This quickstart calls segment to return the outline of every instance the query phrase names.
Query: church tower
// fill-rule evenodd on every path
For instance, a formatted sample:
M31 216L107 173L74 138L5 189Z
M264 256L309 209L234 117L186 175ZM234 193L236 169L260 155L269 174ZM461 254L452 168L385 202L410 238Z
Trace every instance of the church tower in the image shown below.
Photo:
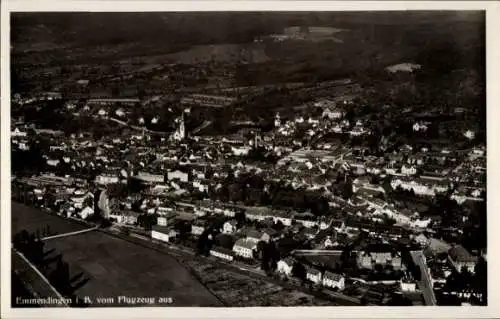
M274 124L275 128L279 128L281 125L281 121L279 113L280 112L276 113L275 118Z

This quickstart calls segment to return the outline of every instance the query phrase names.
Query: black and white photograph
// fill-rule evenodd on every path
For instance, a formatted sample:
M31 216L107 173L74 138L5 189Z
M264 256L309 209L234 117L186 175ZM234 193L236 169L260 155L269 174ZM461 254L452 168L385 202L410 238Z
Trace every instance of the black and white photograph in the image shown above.
M488 267L487 186L486 109L486 10L318 11L211 11L173 12L10 12L10 106L9 110L10 200L10 225L10 243L1 246L10 251L10 303L12 308L276 307L375 306L489 306Z

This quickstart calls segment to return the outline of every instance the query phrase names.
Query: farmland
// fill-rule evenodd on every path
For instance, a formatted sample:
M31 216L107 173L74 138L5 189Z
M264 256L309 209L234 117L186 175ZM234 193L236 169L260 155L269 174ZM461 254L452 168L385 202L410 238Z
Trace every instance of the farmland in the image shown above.
M24 229L31 233L35 233L37 229L41 232L43 228L49 226L51 235L55 235L65 233L82 230L88 227L63 219L63 218L45 213L36 208L27 206L16 202L12 201L11 207L12 229L12 236Z
M192 260L187 263L198 275L209 289L229 306L244 307L261 306L333 306L333 301L322 300L296 290L289 289L267 281L264 278L260 279L233 272L229 272L225 269L218 268L206 261L200 262Z
M221 306L220 302L206 289L176 260L171 256L113 237L102 232L95 231L83 234L49 240L45 242L46 260L54 259L60 254L65 262L69 264L70 276L81 281L76 287L75 294L80 297L90 297L94 302L91 306L126 306L126 303L118 304L117 296L133 297L172 298L171 306ZM32 233L41 226L50 225L51 233L56 234L66 233L86 228L74 222L41 212L37 209L12 202L12 221L13 233L25 229ZM103 304L95 304L98 297L112 297L114 302L107 302ZM52 263L48 262L51 268Z
M116 303L108 303L98 306L118 306L117 296L138 297L173 297L173 306L220 306L218 300L213 296L181 265L172 257L119 239L100 232L93 232L85 234L46 241L47 250L55 249L55 251L62 254L65 261L69 263L71 275L81 274L88 279L86 283L75 292L79 296L89 296L94 302L99 297L114 297Z

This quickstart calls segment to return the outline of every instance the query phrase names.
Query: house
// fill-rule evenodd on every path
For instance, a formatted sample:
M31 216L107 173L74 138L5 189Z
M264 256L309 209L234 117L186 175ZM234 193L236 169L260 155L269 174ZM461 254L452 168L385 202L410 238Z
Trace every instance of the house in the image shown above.
M210 251L210 255L228 261L233 261L234 257L234 256L232 251L228 249L220 247L213 247Z
M430 241L425 235L421 233L417 236L416 236L414 240L421 246L423 247L427 247Z
M162 226L167 226L167 218L162 216L159 216L157 219L157 225Z
M81 219L85 219L90 216L94 214L94 209L88 206L87 206L79 212L79 216Z
M295 259L293 258L289 256L290 257L287 257L278 261L277 266L277 272L286 276L289 277L292 275L292 271Z
M402 292L412 292L412 293L416 291L416 283L413 281L412 281L405 279L401 279L400 282L400 288Z
M115 220L117 224L126 224L133 225L137 223L138 216L141 214L136 212L130 211L120 211L118 212L110 212L108 217Z
M234 233L237 229L237 224L236 220L232 220L225 222L223 225L222 233L226 234L230 234Z
M191 227L191 231L192 235L198 236L202 234L205 230L206 224L204 221L200 220L199 220L194 223L193 223Z
M88 198L91 198L93 203L93 201L94 195L90 192L85 192L81 190L78 190L74 192L72 198L71 196L71 201L73 204L75 208L79 208L79 209L83 208L83 206L85 202Z
M185 173L181 171L177 170L166 173L168 174L167 175L167 179L170 180L178 180L182 182L188 182L189 178L189 177L188 173Z
M163 183L164 181L164 175L162 174L152 174L147 172L141 171L134 177L137 179L143 182L148 183Z
M27 132L22 131L18 128L16 127L11 133L11 137L25 137L27 136Z
M321 282L322 276L320 271L312 267L308 266L306 266L306 279L316 284L320 284Z
M247 234L247 235L246 239L253 242L257 243L260 241L262 241L269 242L270 238L270 237L268 234L264 233L254 230L250 230Z
M474 273L474 269L478 258L470 254L462 245L457 245L453 247L448 251L448 259L453 266L457 271L461 271L463 267L467 268L470 272Z
M346 226L344 221L340 220L336 220L332 222L332 227L335 231L340 232L342 232L345 228Z
M111 174L103 174L96 176L95 183L98 184L103 185L114 184L119 183L119 178L117 175Z
M341 110L333 108L327 108L323 110L322 116L323 118L327 118L333 120L342 118L343 114L343 113Z
M303 234L306 238L311 239L316 238L314 237L318 234L318 230L313 228L309 228L305 227L302 231Z
M155 239L166 242L170 242L175 238L177 234L174 230L169 228L165 226L155 225L153 225L152 228L151 235L152 239Z
M334 273L327 271L326 270L322 278L322 282L323 286L331 288L336 288L339 290L343 290L345 287L345 277L340 274Z
M255 241L242 238L236 241L233 247L233 252L237 255L243 257L243 258L252 259L254 255L254 251L257 247L257 245Z
M417 173L417 169L413 166L402 165L401 169L401 173L405 175L415 175Z
M358 258L357 256L358 265L362 268L373 269L377 264L382 266L389 265L396 269L401 269L402 265L402 260L400 254L388 245L380 245L370 245L362 251L358 252Z

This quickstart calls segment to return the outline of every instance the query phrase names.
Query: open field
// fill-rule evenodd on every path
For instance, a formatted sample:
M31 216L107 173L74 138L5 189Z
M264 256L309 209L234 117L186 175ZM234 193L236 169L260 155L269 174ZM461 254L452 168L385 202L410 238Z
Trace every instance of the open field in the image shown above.
M120 306L120 304L108 303L101 305L96 304L96 297L114 297L115 301L118 296L137 297L168 297L173 298L172 306L221 306L220 302L205 288L176 260L172 257L100 232L96 231L67 237L53 239L46 241L45 250L48 254L47 259L53 259L56 255L61 254L64 261L68 262L70 269L70 277L80 278L82 284L75 290L75 294L82 298L86 296L90 297L94 302L92 306ZM34 232L38 228L49 225L53 234L66 233L87 228L77 223L48 214L37 209L13 202L12 205L13 233L22 229Z
M75 294L81 297L87 296L94 300L92 306L128 306L124 304L118 304L117 296L138 297L168 297L173 298L172 306L221 306L220 302L206 289L181 265L173 257L124 241L101 232L92 232L84 234L46 241L46 250L55 249L55 253L61 253L65 261L69 263L70 269L70 276L82 275L85 280L85 284L78 288ZM115 301L100 305L96 304L98 297L113 297ZM168 306L168 304L153 304L149 306Z
M55 235L65 233L86 229L87 227L71 221L43 212L36 208L27 206L23 204L12 201L11 208L12 228L12 236L24 229L31 233L35 233L38 228L41 233L43 228L49 226L51 235Z

